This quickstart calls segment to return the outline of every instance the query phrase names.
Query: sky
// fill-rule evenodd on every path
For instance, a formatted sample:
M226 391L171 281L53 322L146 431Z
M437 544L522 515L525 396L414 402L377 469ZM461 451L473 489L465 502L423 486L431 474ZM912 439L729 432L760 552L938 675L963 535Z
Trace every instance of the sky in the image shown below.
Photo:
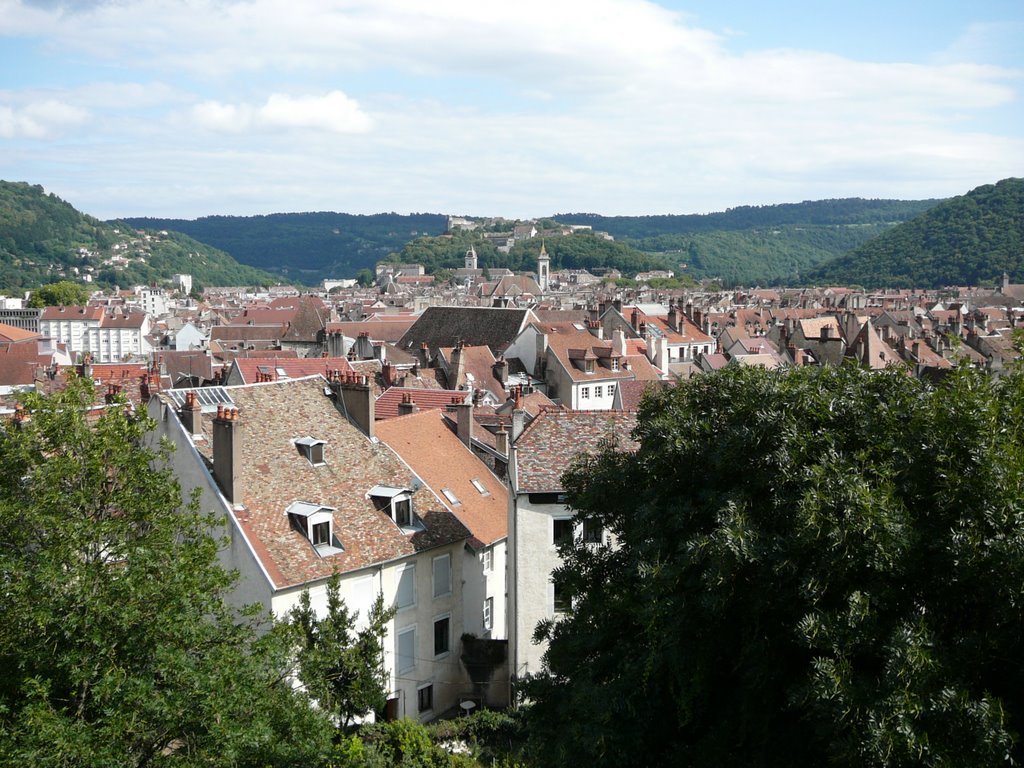
M856 3L720 0L158 0L0 0L0 179L39 184L84 212L103 219L134 216L189 217L307 211L431 213L525 218L572 212L626 215L712 212L731 207L847 197L917 199L947 197L1024 172L1024 7L1022 0L861 0Z

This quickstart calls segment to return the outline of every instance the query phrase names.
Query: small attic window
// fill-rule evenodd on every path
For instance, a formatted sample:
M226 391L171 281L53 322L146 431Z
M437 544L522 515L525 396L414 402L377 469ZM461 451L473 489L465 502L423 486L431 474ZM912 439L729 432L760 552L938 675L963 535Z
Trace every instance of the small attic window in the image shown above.
M338 554L344 551L340 541L334 536L334 516L335 508L299 501L291 504L286 510L291 526L309 540L314 549L320 557Z
M481 495L488 496L490 495L489 492L479 479L474 478L470 481L474 487Z
M281 367L276 367L275 370L276 373L279 378L289 378L287 371Z
M325 441L314 438L310 436L294 439L294 443L302 455L314 466L321 466L326 464L324 456L324 451Z
M418 521L415 515L412 502L412 489L380 485L376 485L367 494L367 498L373 500L375 507L386 514L401 528L407 532L424 529L422 523Z
M461 503L454 492L448 488L442 488L442 493L449 502L454 505L460 505Z

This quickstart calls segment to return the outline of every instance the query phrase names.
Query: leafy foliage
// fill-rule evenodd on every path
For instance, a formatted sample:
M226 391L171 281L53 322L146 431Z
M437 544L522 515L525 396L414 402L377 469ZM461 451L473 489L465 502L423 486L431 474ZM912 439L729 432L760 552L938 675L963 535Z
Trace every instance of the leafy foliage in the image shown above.
M841 258L823 265L806 277L820 282L855 283L871 287L940 287L954 285L976 285L995 282L1005 273L1018 280L1024 280L1024 179L1010 178L991 185L982 186L964 195L942 203L915 220L902 224Z
M639 412L636 455L606 453L579 461L562 479L578 516L609 529L619 545L615 549L572 542L563 547L565 563L554 576L574 599L566 619L538 627L538 637L548 640L549 673L526 684L533 753L540 765L711 765L989 766L1022 760L1018 735L1024 715L1024 632L1024 518L1019 507L1024 474L1024 380L1020 370L996 382L970 369L959 369L936 389L893 369L873 373L852 367L783 371L735 367L647 397Z
M80 283L68 281L63 281L43 286L33 292L27 305L34 308L40 308L50 306L81 306L86 304L90 296L90 291Z
M131 413L123 401L108 408L91 424L86 415L93 398L92 383L73 378L65 391L45 398L32 394L24 396L28 422L5 421L0 429L0 542L0 670L0 763L7 765L62 766L181 766L314 765L328 753L333 726L285 679L291 666L289 637L277 630L258 632L266 618L255 610L238 613L225 602L234 579L217 565L218 543L207 534L214 521L197 515L195 504L185 504L168 467L166 449L146 447L151 421Z
M130 225L151 229L165 229L183 233L226 252L242 263L281 274L291 280L309 284L328 278L355 277L361 269L373 269L377 263L412 239L422 234L439 235L446 229L447 217L437 214L420 214L402 215L394 213L366 215L324 212L281 213L259 216L206 216L194 220L147 218L132 218L127 220Z
M175 273L191 273L196 281L212 285L265 284L275 281L270 275L239 264L223 253L178 234L159 235L154 232L141 234L123 222L105 223L77 211L71 205L52 194L46 194L42 187L21 182L0 181L0 290L31 288L74 276L76 270L84 274L91 270L100 286L145 284L167 280ZM124 261L111 262L115 255Z
M395 609L384 609L383 597L379 595L368 616L367 626L362 630L356 631L356 616L351 613L340 596L340 578L336 573L327 584L327 614L319 619L312 609L308 590L303 592L299 604L291 613L290 622L299 632L298 666L299 678L320 707L338 718L342 727L347 728L359 717L383 710L386 700L387 675L385 671L383 640Z

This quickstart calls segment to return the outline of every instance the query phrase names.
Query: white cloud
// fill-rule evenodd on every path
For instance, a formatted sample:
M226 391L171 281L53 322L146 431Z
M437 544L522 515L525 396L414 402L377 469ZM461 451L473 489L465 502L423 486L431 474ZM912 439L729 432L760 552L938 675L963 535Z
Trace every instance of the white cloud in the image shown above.
M35 139L49 139L80 125L89 117L85 110L54 99L50 99L26 104L20 108L0 104L0 137L8 139L20 138Z
M205 101L192 108L192 117L199 126L216 132L237 133L252 131L303 130L325 131L332 133L360 133L368 131L372 126L372 120L360 107L358 103L338 90L319 97L294 97L284 94L273 94L260 106L245 104L227 104L214 101Z

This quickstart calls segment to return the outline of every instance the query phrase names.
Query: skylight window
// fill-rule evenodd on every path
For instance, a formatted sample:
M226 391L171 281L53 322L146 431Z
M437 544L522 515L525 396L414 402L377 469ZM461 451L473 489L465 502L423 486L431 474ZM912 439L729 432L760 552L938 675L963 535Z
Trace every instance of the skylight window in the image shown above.
M442 493L449 502L454 505L459 505L461 503L455 494L451 489L447 488L442 488Z
M490 495L489 492L479 479L474 478L471 481L472 484L481 495L488 496Z

